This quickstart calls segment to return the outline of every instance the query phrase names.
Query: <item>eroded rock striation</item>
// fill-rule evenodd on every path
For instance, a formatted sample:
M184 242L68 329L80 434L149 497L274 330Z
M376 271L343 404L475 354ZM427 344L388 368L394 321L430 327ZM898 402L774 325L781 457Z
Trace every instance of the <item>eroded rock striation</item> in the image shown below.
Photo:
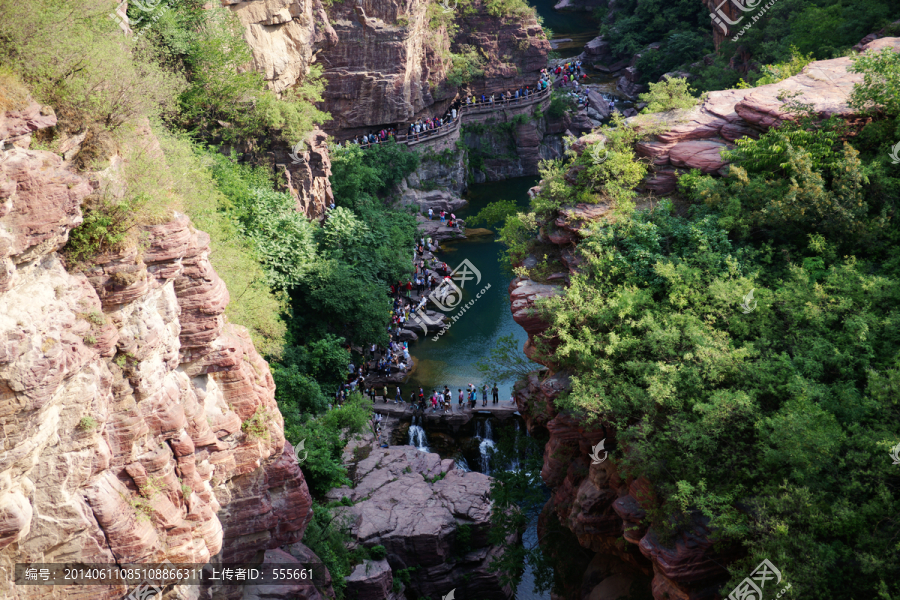
M311 515L309 493L291 446L284 439L282 418L274 400L274 381L244 328L226 323L223 314L230 296L209 261L209 236L193 228L187 216L176 214L170 222L141 228L141 245L98 257L89 264L67 264L57 253L81 219L80 204L94 189L88 180L71 172L56 154L17 147L0 155L0 249L4 266L0 288L0 418L3 428L0 467L0 566L13 573L16 563L88 563L250 561L266 550L299 542ZM14 586L5 577L0 583L0 595L6 598L59 597L121 598L126 592L123 586L75 588ZM27 132L53 123L51 118L33 119L31 109L0 119L7 131ZM241 591L191 589L181 590L188 597L238 598Z
M854 85L862 81L862 75L847 72L852 60L847 57L810 63L799 74L779 82L749 89L736 89L710 92L707 98L695 108L662 114L643 115L629 119L629 123L638 128L647 126L662 127L664 131L636 145L637 154L651 159L653 173L644 184L646 190L660 195L675 191L678 176L694 168L709 174L725 175L729 167L721 152L734 147L734 141L745 136L755 138L768 129L795 118L779 98L785 92L799 94L798 101L811 105L812 112L822 118L838 116L852 125L862 125L865 119L859 111L849 106L850 95ZM888 48L900 51L900 38L880 38L866 44L864 50Z
M254 68L262 74L275 92L281 92L305 78L318 50L332 46L339 40L329 21L321 0L221 0L222 5L229 7L244 26L244 36L253 53Z
M427 1L365 0L358 3L346 2L332 5L330 19L340 43L322 51L319 56L328 85L324 95L323 109L329 111L335 119L327 125L329 133L340 132L340 139L352 137L357 133L367 132L371 126L408 122L426 108L439 101L451 99L456 93L444 87L431 88L430 82L441 82L449 65L440 56L449 50L449 41L443 28L431 29Z

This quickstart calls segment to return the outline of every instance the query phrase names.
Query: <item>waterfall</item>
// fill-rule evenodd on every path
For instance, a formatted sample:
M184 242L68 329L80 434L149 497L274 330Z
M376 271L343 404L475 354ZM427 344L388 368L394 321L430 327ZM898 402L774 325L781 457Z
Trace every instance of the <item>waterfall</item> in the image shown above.
M469 465L464 456L460 455L455 460L455 464L456 470L463 472L471 472L471 469Z
M429 452L425 430L420 423L422 422L422 417L414 415L408 433L408 444L414 446L419 450L425 452Z
M496 448L496 445L493 439L493 434L491 424L489 418L482 421L476 421L476 439L481 440L479 444L480 464L481 472L485 474L490 474L490 459Z
M520 469L519 456L519 449L520 429L518 421L514 421L514 438L512 462L511 462L509 470L516 472Z
M496 447L495 442L489 439L483 439L479 445L480 459L481 472L485 474L490 474L490 459Z

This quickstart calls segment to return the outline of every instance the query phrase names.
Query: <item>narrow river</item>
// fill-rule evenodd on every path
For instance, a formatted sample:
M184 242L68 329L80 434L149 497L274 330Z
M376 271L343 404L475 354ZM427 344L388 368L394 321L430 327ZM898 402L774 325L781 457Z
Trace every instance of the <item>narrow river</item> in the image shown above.
M475 237L462 241L443 244L438 257L453 268L466 259L480 272L481 280L476 286L474 281L467 282L463 288L464 297L461 305L475 298L475 294L489 283L492 287L477 300L473 306L435 342L431 337L423 338L409 347L418 364L403 388L412 390L422 386L428 394L432 389L441 389L447 384L453 391L454 402L460 388L465 389L470 382L480 387L485 383L490 387L494 382L481 381L476 365L479 361L487 361L499 337L513 334L521 347L527 339L526 332L512 320L507 289L513 275L501 268L500 259L503 248L495 234ZM470 204L457 215L463 218L475 215L490 202L502 199L514 200L524 209L528 204L527 190L538 182L536 177L522 177L499 182L471 185L466 198ZM499 383L501 402L509 401L511 394L512 382Z
M410 345L411 355L417 360L417 367L405 384L404 389L425 388L426 394L447 384L453 391L454 402L459 389L473 383L480 387L484 382L491 386L494 382L482 381L476 366L479 361L487 361L499 338L512 334L521 349L527 338L524 330L513 321L507 289L513 275L502 267L500 260L504 248L494 229L494 234L477 236L467 240L445 244L438 256L453 268L467 258L480 273L481 283L468 282L464 288L463 304L474 298L475 294L489 283L491 287L459 320L436 341L429 337ZM538 177L522 177L499 182L471 185L465 197L470 203L457 214L464 218L475 215L488 203L501 199L513 200L523 209L528 206L527 190L537 183ZM534 591L532 571L527 566L516 592L515 600L550 600L549 592L541 594ZM427 430L417 427L411 433L410 440L417 446L424 447L427 443ZM524 542L530 546L536 544L536 513L524 534ZM501 401L507 402L511 396L512 381L499 383ZM488 424L478 433L486 438L481 444L492 444L490 428ZM477 462L470 467L483 472L485 467Z
M573 57L581 53L585 44L598 35L600 23L593 16L593 11L556 11L553 7L559 0L527 0L530 5L534 7L543 22L543 26L552 32L551 41L554 47L554 51L559 58L568 58Z

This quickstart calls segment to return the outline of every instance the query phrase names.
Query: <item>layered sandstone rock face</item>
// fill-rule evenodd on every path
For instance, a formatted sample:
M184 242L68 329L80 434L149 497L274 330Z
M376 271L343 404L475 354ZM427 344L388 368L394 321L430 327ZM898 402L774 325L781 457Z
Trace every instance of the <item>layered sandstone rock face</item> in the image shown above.
M478 94L505 91L536 83L541 69L545 67L550 46L534 17L493 17L487 13L483 2L476 1L464 15L461 8L454 14L459 33L451 40L445 27L439 26L434 14L444 9L425 0L364 0L356 3L347 1L333 4L330 10L330 19L339 42L318 54L328 82L323 108L335 118L325 128L341 140L385 126L406 124L418 118L441 115L458 92L446 82L450 49L457 52L467 47L478 48L486 58L485 76L469 83L466 92Z
M763 132L793 118L779 98L784 91L797 94L800 102L811 105L812 111L822 119L837 115L852 125L861 124L865 121L848 103L854 85L863 81L862 75L848 72L850 57L814 62L806 66L801 73L779 82L749 89L716 91L710 93L705 101L695 108L664 115L644 115L630 119L629 123L638 128L651 124L664 126L663 132L637 144L637 153L651 160L654 172L644 185L647 191L663 194L674 192L679 174L695 168L705 173L727 174L728 163L721 155L722 150L734 148L734 140L747 136L756 138ZM900 38L881 38L866 44L863 49L876 51L886 47L900 52Z
M273 90L280 92L292 86L306 76L318 49L334 45L338 40L320 0L221 0L222 4L229 7L244 25L244 36L252 50L255 69L263 74Z
M330 177L332 173L330 153L327 144L327 135L320 129L316 128L306 140L293 148L278 147L274 149L275 161L284 171L288 186L295 199L297 210L313 220L321 220L324 216L325 210L334 200Z
M471 12L466 12L457 18L460 29L453 41L454 52L466 46L478 49L486 58L484 78L474 79L465 90L476 95L504 92L528 85L535 86L540 76L540 71L547 66L548 55L552 48L535 16L519 17L495 17L488 13L483 0L477 0L473 3Z
M339 41L336 45L321 52L319 56L328 85L324 97L323 109L331 113L333 120L326 125L329 132L340 132L340 139L349 138L357 133L366 132L373 126L407 122L437 102L451 98L456 92L439 86L449 65L441 58L449 49L449 41L443 28L432 29L429 23L427 0L363 0L359 2L347 1L331 5L331 21Z
M291 446L286 442L267 363L257 353L245 329L224 323L228 292L209 262L209 238L181 214L161 225L144 227L134 249L98 257L89 264L67 266L56 253L81 220L80 204L94 189L87 180L70 172L56 154L17 147L0 155L0 250L4 267L0 284L0 419L3 445L0 454L0 567L12 574L16 563L88 563L250 561L263 551L299 541L310 518L311 499ZM126 592L123 586L81 588L13 586L5 576L0 582L0 596L7 598L121 598ZM0 119L2 127L21 136L54 120L35 107ZM212 597L195 588L176 590L183 597ZM239 597L240 590L214 593L216 598ZM253 417L259 426L244 432L241 425Z

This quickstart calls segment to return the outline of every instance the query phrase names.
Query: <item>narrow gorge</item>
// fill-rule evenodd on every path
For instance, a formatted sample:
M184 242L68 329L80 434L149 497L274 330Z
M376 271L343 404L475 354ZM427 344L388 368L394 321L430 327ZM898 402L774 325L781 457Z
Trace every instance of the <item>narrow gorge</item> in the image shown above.
M900 14L889 0L738 2L435 0L0 0L0 424L0 598L335 600L728 600L900 598L900 270L897 221L900 191ZM160 577L168 566L196 574Z

